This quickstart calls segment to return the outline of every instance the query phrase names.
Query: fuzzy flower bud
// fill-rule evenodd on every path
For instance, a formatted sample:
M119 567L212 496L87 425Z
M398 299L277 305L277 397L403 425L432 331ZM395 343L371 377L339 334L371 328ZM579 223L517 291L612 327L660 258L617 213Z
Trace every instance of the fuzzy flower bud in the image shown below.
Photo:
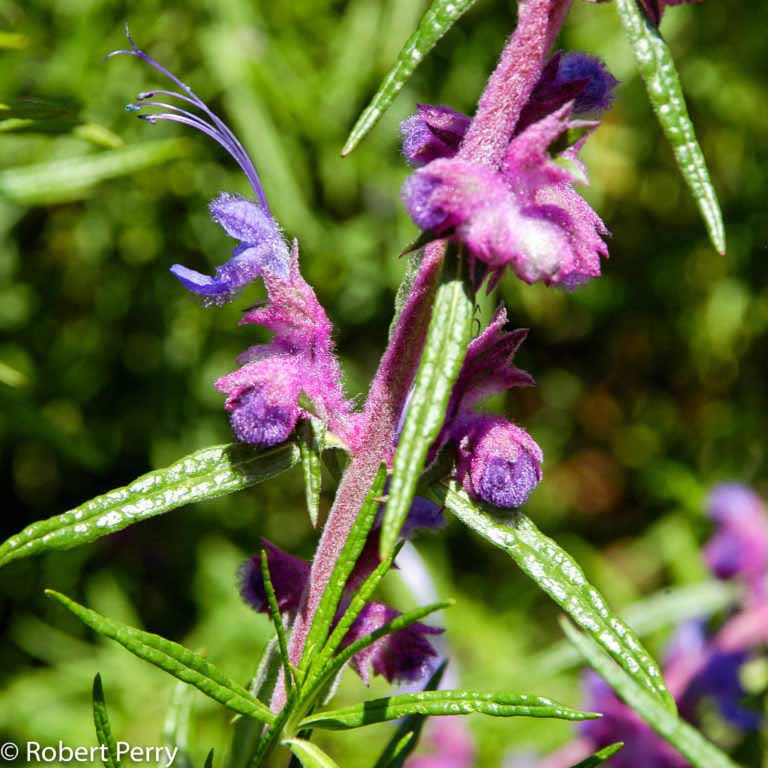
M475 497L500 508L512 509L521 507L541 480L543 455L539 447L526 431L502 418L493 416L477 416L468 420L454 432L458 447L457 476L466 490Z

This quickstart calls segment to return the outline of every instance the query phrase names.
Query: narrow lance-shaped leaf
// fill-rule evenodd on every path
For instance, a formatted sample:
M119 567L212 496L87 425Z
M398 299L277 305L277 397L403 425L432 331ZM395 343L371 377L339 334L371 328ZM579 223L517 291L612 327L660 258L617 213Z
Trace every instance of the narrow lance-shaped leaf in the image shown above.
M618 752L624 746L622 742L618 742L608 746L575 765L571 768L595 768L603 763Z
M172 765L178 768L193 768L193 764L188 752L189 736L190 729L194 688L182 682L178 682L175 686L162 730L162 745L177 749L171 763L166 753L159 762L159 768L168 768Z
M475 298L462 274L462 258L459 252L453 260L449 249L445 271L433 307L425 345L410 396L405 419L393 460L393 470L388 499L382 524L381 545L382 556L387 556L394 548L411 504L430 447L438 435L443 424L451 392L461 369L470 339Z
M134 524L185 505L236 492L266 480L294 466L299 460L299 450L292 442L267 450L258 450L239 443L210 447L188 455L168 467L143 475L129 485L109 492L60 515L32 524L0 545L0 566L17 559L56 549L66 549L85 544Z
M375 763L374 768L401 768L407 758L418 744L423 726L426 720L426 716L418 714L413 714L405 717ZM443 661L437 668L428 681L424 689L426 691L433 691L438 689L447 665L447 661Z
M98 743L106 748L102 755L104 768L120 768L120 762L117 756L117 750L115 740L111 728L104 695L101 677L98 673L94 679L92 693L93 717Z
M475 0L434 0L422 18L416 30L406 42L399 54L396 63L387 75L369 104L358 119L349 136L342 151L342 157L351 153L359 143L378 121L411 76L420 62L466 11L474 4Z
M367 701L344 708L318 713L305 718L301 723L302 727L320 728L331 730L348 730L412 715L435 716L451 716L477 713L497 717L525 716L561 719L575 721L597 718L597 714L578 711L543 697L506 693L488 693L458 690L444 691L426 691L417 693L398 695Z
M317 745L302 739L295 738L284 740L283 744L288 747L299 759L304 768L339 768L336 762L320 749Z
M261 566L262 576L270 613L276 632L280 656L282 660L287 688L291 690L293 683L293 673L289 659L287 638L280 611L277 598L271 578L266 550L261 551Z
M736 764L727 756L704 738L699 732L684 721L668 711L653 697L612 660L592 638L578 631L571 622L563 617L561 624L568 637L592 667L597 671L622 699L660 735L685 756L694 768L738 768Z
M610 610L601 594L587 580L583 572L573 558L552 540L541 533L527 517L518 512L509 524L502 524L489 514L487 505L477 504L452 482L447 490L441 483L432 487L431 494L463 522L481 536L508 554L528 576L586 631L599 642L618 663L641 685L659 699L664 707L675 713L676 705L668 691L659 668L630 627Z
M213 768L214 749L212 747L207 755L204 765L204 768Z
M301 463L304 476L305 492L308 513L313 527L317 527L318 522L321 487L322 483L321 458L324 448L326 432L326 424L319 419L311 418L302 422L297 431L297 441L301 456Z
M358 589L319 653L315 655L304 681L304 693L297 707L298 719L315 704L319 694L331 684L331 678L340 672L341 666L333 664L334 655L357 617L358 617L380 582L392 566L395 557L400 548L398 547L390 558L383 559Z
M657 28L641 9L637 0L615 0L620 19L635 56L641 75L645 81L650 100L664 132L671 144L681 172L701 212L714 247L722 254L726 251L725 231L722 215L717 196L711 181L704 156L696 137L694 127L687 110L685 99L671 52Z
M659 630L678 625L690 619L700 619L709 617L734 605L739 597L740 591L734 584L713 580L661 591L628 606L619 613L621 617L641 638ZM563 639L536 656L532 661L535 666L550 676L581 663L580 653L567 641Z
M52 590L46 590L46 594L69 610L85 624L98 633L114 640L138 657L160 668L178 679L191 685L233 711L250 716L267 723L274 721L275 717L264 704L258 701L239 685L228 678L204 658L173 642L154 634L142 631L105 617Z
M373 484L369 490L361 509L352 527L319 603L308 634L303 655L298 670L303 678L315 654L319 652L326 640L341 599L343 591L367 540L368 534L372 527L378 511L379 500L385 484L387 473L386 466L382 465Z

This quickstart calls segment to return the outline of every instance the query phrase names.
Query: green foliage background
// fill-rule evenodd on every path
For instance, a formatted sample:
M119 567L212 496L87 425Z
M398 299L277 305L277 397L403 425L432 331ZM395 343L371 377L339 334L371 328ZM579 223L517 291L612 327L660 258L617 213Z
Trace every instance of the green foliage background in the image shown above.
M514 2L482 0L440 44L362 147L343 162L338 155L347 131L427 5L423 0L111 2L107 0L0 0L0 468L6 500L0 526L2 537L206 445L230 439L220 397L211 384L260 333L237 325L241 310L262 296L258 287L227 308L202 310L167 272L172 262L209 270L227 258L232 243L207 217L206 202L220 190L247 193L246 181L218 147L173 125L147 126L122 110L121 106L158 81L153 72L129 57L101 63L104 54L125 44L121 26L127 19L139 44L188 82L228 119L255 159L276 216L301 245L303 270L335 323L349 391L362 396L385 342L395 291L405 263L396 256L415 233L397 197L407 171L399 153L397 125L422 100L471 111L515 18ZM504 279L500 289L514 323L532 329L519 360L539 384L496 403L526 426L546 451L545 480L526 511L571 551L617 608L665 587L694 583L705 576L698 548L709 532L702 506L705 491L719 479L741 479L767 492L765 447L768 331L768 217L765 206L768 129L764 65L766 12L760 3L709 2L671 10L664 21L723 208L729 236L728 256L714 254L653 117L611 4L576 3L562 45L600 54L622 82L614 108L586 150L593 185L585 192L614 234L603 278L571 295ZM251 675L268 634L267 621L240 604L235 588L237 567L264 535L294 553L310 556L316 539L304 512L299 470L249 492L171 513L91 546L12 565L0 572L0 740L94 743L88 701L92 674L102 672L117 738L155 745L173 683L107 642L98 641L41 596L51 586L103 612L209 652L211 659L238 680ZM553 677L530 657L560 637L554 608L505 559L455 526L420 546L434 570L441 594L459 598L445 619L459 674L467 687L506 688L579 701L575 670ZM554 747L571 736L569 725L474 719L480 766L498 766L505 754ZM224 711L197 697L193 755L199 764L210 746L224 750L228 725ZM388 729L330 736L328 749L344 765L365 765ZM710 734L749 766L761 766L758 736L736 745L732 734L713 722ZM387 587L402 608L412 601L394 575ZM341 696L361 697L361 683L348 675ZM760 695L767 678L758 668L751 686Z

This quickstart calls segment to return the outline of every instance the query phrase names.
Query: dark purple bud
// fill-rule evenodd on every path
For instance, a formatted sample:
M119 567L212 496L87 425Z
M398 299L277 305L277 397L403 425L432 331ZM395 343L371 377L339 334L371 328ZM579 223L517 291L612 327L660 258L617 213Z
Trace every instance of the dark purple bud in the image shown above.
M768 515L761 499L747 486L735 483L718 485L710 494L707 505L708 513L717 525L717 531L705 548L704 555L707 563L714 574L719 578L725 579L737 577L743 578L754 592L763 594L768 573Z
M607 69L604 62L597 57L577 52L564 54L560 59L556 79L557 84L563 86L571 83L580 82L584 84L574 101L573 112L578 115L598 113L608 110L613 100L613 89L618 85L618 81Z
M466 417L453 429L453 438L458 444L457 474L465 489L475 497L501 508L510 509L522 506L541 479L543 455L540 448L526 431L500 417L479 415Z
M298 608L310 571L310 563L286 553L267 540L263 540L262 545L267 554L267 560L271 579L276 595L280 612L293 612ZM252 557L241 566L239 571L240 593L244 601L257 611L269 614L269 609L263 579L261 565L261 553Z
M421 230L439 233L451 227L451 213L440 203L439 196L444 188L444 181L438 176L423 171L414 174L407 179L403 187L402 196L412 218Z
M471 121L467 116L448 107L419 104L415 115L403 121L400 126L401 135L403 140L403 151L407 161L413 167L420 167L436 159L453 157L457 152Z
M418 622L408 627L383 637L354 656L351 664L367 685L372 673L383 676L389 682L399 681L412 682L420 680L430 671L431 661L437 657L437 653L428 640L428 636L441 634L443 630ZM399 611L380 603L372 602L367 604L346 635L343 643L345 647L374 631L401 615Z
M227 401L227 408L230 412L230 420L233 431L237 439L243 442L259 446L272 446L286 441L295 427L299 414L298 407L294 404L270 400L265 385L249 388Z

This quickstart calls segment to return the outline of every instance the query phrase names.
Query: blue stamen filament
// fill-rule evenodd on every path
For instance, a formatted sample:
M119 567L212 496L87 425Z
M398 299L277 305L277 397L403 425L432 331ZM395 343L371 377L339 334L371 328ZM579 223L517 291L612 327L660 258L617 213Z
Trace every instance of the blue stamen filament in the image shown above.
M137 100L142 104L129 104L125 106L126 111L137 112L145 108L169 110L169 111L145 113L136 116L152 124L162 120L180 123L198 130L213 139L233 157L247 177L265 213L270 214L270 210L256 170L244 147L226 124L194 93L192 89L155 60L137 47L126 25L126 35L132 48L113 51L105 58L110 58L117 55L130 55L141 59L160 72L183 90L185 94L174 91L159 89L138 93ZM162 95L181 100L204 112L210 121L185 109L163 102L147 101L157 95Z

